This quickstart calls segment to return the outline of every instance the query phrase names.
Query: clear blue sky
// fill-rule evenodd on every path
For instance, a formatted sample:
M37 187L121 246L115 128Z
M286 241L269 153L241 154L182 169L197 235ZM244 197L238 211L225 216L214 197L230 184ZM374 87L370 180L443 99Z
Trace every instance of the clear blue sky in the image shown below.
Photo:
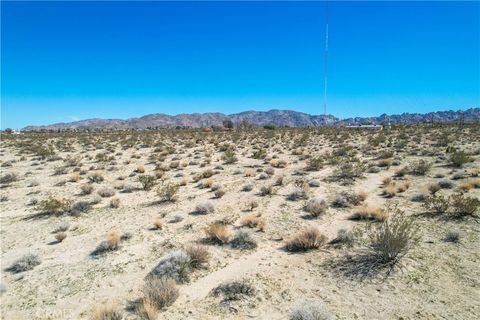
M175 2L2 2L1 43L1 127L19 128L31 124L44 124L90 118L125 118L154 113L171 114L214 111L233 113L248 110L290 109L316 114L323 114L325 4L321 2L213 2L201 3ZM329 85L329 100L328 113L341 117L376 115L383 113L419 112L478 107L480 99L480 2L330 2Z

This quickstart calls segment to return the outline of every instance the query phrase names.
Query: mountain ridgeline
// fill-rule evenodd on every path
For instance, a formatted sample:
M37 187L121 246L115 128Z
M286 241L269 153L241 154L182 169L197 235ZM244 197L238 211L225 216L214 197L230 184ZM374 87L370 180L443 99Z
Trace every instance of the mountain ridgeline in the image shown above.
M42 126L27 126L22 131L95 130L103 129L112 130L135 130L165 128L199 128L216 126L220 127L229 119L235 126L243 121L255 127L267 126L286 127L313 127L329 125L336 125L340 126L349 125L384 124L409 124L429 122L444 123L461 121L466 122L480 121L480 108L472 108L467 110L433 112L424 114L414 113L405 113L397 115L389 115L383 114L377 117L360 117L344 119L340 119L332 115L313 115L289 110L249 111L228 115L221 113L199 113L174 115L160 114L152 114L137 118L132 118L124 120L118 119L90 119L66 123L59 123Z

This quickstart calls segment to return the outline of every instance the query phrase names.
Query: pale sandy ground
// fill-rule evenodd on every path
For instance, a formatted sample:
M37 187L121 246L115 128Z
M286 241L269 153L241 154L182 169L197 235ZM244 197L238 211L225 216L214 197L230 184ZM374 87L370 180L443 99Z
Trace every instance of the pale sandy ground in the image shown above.
M208 268L194 272L189 283L179 285L180 296L176 302L160 315L160 319L286 319L297 301L306 298L319 298L337 319L480 319L480 263L479 221L474 219L450 220L417 216L422 238L415 247L403 260L403 266L387 278L351 279L335 270L335 261L354 249L336 249L332 247L295 254L285 252L282 248L284 240L306 225L315 225L332 240L340 228L350 229L372 223L347 220L352 209L330 208L325 216L310 220L302 218L305 201L287 201L286 196L293 187L292 182L299 177L292 173L305 168L306 162L291 152L292 140L287 138L282 141L278 138L258 142L267 143L268 153L288 162L286 168L275 168L275 176L266 180L258 180L259 172L253 177L244 177L246 168L269 168L268 162L250 158L252 141L241 141L236 153L240 161L234 164L223 164L220 152L210 143L195 145L189 149L181 147L164 162L168 164L175 155L181 159L194 160L194 151L200 156L196 161L203 162L205 149L214 151L211 164L203 168L193 165L165 172L172 181L181 181L182 177L173 177L181 172L190 182L180 189L179 199L174 203L157 203L156 191L115 192L122 204L117 210L109 207L110 198L105 198L89 212L78 217L71 216L32 218L34 207L27 204L34 198L40 201L52 192L74 200L92 199L101 187L112 187L119 183L138 184L136 175L130 176L138 164L145 164L147 174L153 172L155 164L146 164L154 147L123 150L114 144L116 152L123 152L122 156L115 156L115 171L101 170L105 177L105 182L96 185L93 195L80 196L80 184L87 182L85 174L79 183L68 182L63 186L53 186L69 178L71 171L66 175L52 175L55 166L61 165L63 161L38 161L29 156L21 162L16 149L2 142L2 162L14 160L11 167L1 167L2 174L15 171L22 179L0 190L9 199L1 203L1 282L7 288L1 297L1 319L71 319L88 318L93 307L101 302L116 301L122 306L139 297L144 278L165 254L205 238L203 230L210 222L226 217L234 217L232 230L238 227L237 218L249 213L244 210L248 201L257 200L260 206L253 211L261 214L267 221L266 232L253 232L259 246L255 250L239 251L226 246L207 245L212 255ZM310 188L309 197L317 196L330 201L342 190L366 191L370 194L366 203L382 207L386 201L395 201L410 216L424 211L419 203L410 201L413 194L423 189L428 183L441 180L434 175L441 172L449 179L452 169L440 160L426 176L408 176L412 186L405 192L389 200L381 196L382 179L391 175L400 166L393 166L378 173L367 173L350 187L323 180L332 173L332 165L318 171L307 171L303 178L320 180L320 186ZM209 292L218 285L233 279L249 279L256 288L256 296L226 305ZM111 229L131 233L133 238L122 243L120 249L95 259L90 254ZM191 175L219 165L223 167L212 179L227 191L221 199L214 199L211 190L198 188ZM42 263L31 271L15 274L4 271L12 262L27 253L35 253L41 257ZM428 146L414 144L397 152L396 156L404 166L416 159L437 160L436 156L414 155L411 148L423 152ZM82 170L99 164L85 157L105 150L83 150L76 142L71 153L59 152L59 156L64 157L70 154L82 158ZM305 154L320 153L333 147L320 136L309 139ZM275 187L275 195L264 197L256 195L261 186L273 183L275 177L285 175L285 186ZM63 243L54 243L53 229L62 221L70 221L71 227ZM195 206L207 200L214 204L216 213L205 215L192 215ZM459 245L443 241L447 230L459 229L465 235ZM466 135L461 145L472 151L480 148L477 135ZM166 224L164 230L151 230L151 218L163 213ZM367 145L374 133L365 136L348 142L358 147ZM479 167L480 160L477 155L475 162L466 166L467 172ZM245 183L255 184L254 190L246 192L239 191ZM177 214L185 218L176 224L167 222ZM480 197L480 189L468 190L468 196ZM28 187L32 181L39 181L39 186ZM123 182L116 179L121 175L127 177ZM141 157L131 159L132 153ZM135 315L127 313L128 317L134 319ZM463 180L452 180L456 185ZM239 169L242 174L232 174ZM375 158L367 154L366 159Z

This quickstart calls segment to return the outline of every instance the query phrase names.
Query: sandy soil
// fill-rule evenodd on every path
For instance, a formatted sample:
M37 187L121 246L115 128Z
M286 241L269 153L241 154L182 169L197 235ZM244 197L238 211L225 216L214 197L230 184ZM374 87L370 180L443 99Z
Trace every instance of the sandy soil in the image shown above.
M243 138L234 141L236 133L148 133L149 140L142 145L142 133L131 134L137 141L132 148L109 136L92 133L82 140L75 136L1 137L1 175L14 172L20 179L1 187L1 282L5 289L1 297L1 319L71 319L90 318L92 307L115 300L122 309L140 296L145 277L166 254L190 244L201 244L209 249L211 257L207 267L192 272L189 282L178 285L180 295L174 304L159 313L159 319L286 319L297 302L306 298L320 299L335 319L478 319L480 315L480 263L479 220L474 217L450 219L442 215L424 215L423 203L411 201L413 195L426 190L427 185L447 179L453 183L452 189L441 189L440 194L452 195L462 182L477 179L480 147L478 128L465 128L456 147L470 152L473 160L459 169L450 167L444 146L435 146L435 140L442 132L412 128L407 133L407 145L400 147L387 143L399 138L402 132L345 132L340 130L335 134L311 131L303 147L298 142L303 130L261 130L244 134ZM304 227L314 225L331 241L340 229L362 231L379 222L349 220L353 208L336 208L330 204L341 191L368 192L366 202L371 206L383 208L389 203L396 203L419 226L421 238L389 275L362 277L354 272L348 274L341 268L347 256L354 255L362 249L362 244L339 248L328 245L307 252L291 253L284 250L285 241ZM228 227L233 232L241 228L238 219L248 214L247 203L253 199L259 204L252 212L260 214L267 222L264 232L250 229L258 247L250 250L238 250L226 245L204 244L205 227L220 219L231 221ZM379 168L378 173L367 169L349 185L329 180L338 164L328 164L326 153L343 146L351 147L356 156L368 165L379 162L378 155L385 150L392 151L397 164ZM157 164L167 167L177 159L190 164L165 171L163 179L177 184L186 178L188 183L180 188L176 202L160 202L155 190L122 192L121 185L141 187L136 170L139 165L145 165L145 174L153 174ZM41 201L53 193L75 201L98 199L97 190L115 187L115 197L120 199L120 208L110 208L111 197L102 198L88 212L75 216L67 213L41 216L32 201ZM400 168L420 160L430 161L433 165L426 175L407 175L398 181L410 181L409 189L389 199L382 195L384 178L391 177ZM303 209L307 200L289 201L287 197L300 177L306 181L318 180L319 186L306 189L308 197L325 199L329 205L328 211L318 218L310 219ZM235 279L248 280L255 288L255 294L238 301L223 302L210 292L219 285ZM119 249L98 257L92 257L91 253L112 229L132 236L121 243ZM29 139L55 146L57 159L40 159L17 143ZM13 273L5 270L16 260L29 253L37 254L42 262L31 271ZM201 188L192 177L210 168L216 172L210 179L227 193L216 199L210 188ZM55 168L65 165L67 156L81 159L79 182L70 182L74 167L68 167L65 174L54 175ZM81 195L80 187L92 172L101 172L105 179L99 183L92 183L94 190L91 195ZM225 164L219 148L226 142L236 146L237 163ZM327 163L318 171L305 170L310 155L323 155ZM55 241L54 229L64 220L70 223L66 239L59 243ZM274 186L274 195L262 196L258 192L263 185L271 185L280 175L284 176L283 186ZM165 156L161 162L151 160L151 155L159 154L157 143L176 148L174 152ZM204 215L193 214L197 205L206 201L214 204L215 212ZM445 236L449 230L460 230L462 237L459 243L445 242ZM267 159L253 159L252 154L256 146L267 149ZM161 216L164 223L163 230L153 230L152 219ZM468 197L480 198L480 188L463 191ZM388 139L377 146L372 146L372 140L383 133ZM113 159L99 162L94 156L105 151ZM285 168L273 168L271 159L287 161ZM275 172L264 180L259 177L269 167ZM247 182L255 186L251 192L240 191ZM126 309L125 316L131 320L138 317ZM454 174L465 172L463 179L454 179ZM184 219L174 223L170 221L177 215ZM421 141L410 141L413 136L419 137ZM93 142L86 146L85 139Z

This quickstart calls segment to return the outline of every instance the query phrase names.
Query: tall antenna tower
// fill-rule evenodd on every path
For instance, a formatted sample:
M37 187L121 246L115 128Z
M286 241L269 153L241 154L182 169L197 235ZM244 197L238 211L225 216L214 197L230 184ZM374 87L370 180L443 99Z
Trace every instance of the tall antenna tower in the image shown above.
M325 61L324 82L324 116L326 116L327 104L327 94L328 74L328 44L329 26L328 21L329 23L328 1L326 0L325 3L325 19L326 23L325 44Z

